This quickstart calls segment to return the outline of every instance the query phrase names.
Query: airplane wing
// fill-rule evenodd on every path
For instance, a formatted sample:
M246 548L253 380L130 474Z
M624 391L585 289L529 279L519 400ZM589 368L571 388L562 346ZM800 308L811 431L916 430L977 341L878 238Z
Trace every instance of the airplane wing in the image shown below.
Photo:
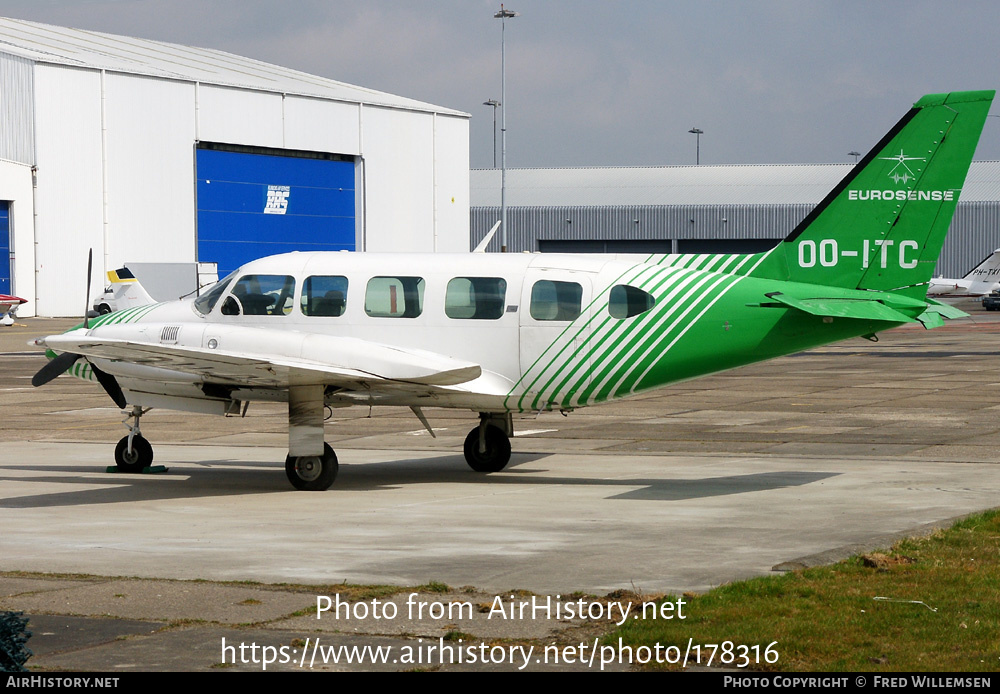
M114 363L131 364L168 369L197 377L208 383L254 387L286 387L290 385L322 384L351 388L375 382L388 382L421 386L448 386L464 383L478 378L482 372L480 365L425 351L405 349L352 338L287 333L285 342L299 348L269 351L265 357L260 351L248 352L151 343L105 337L98 338L70 333L48 337L39 342L52 350L112 361L110 372L114 372Z

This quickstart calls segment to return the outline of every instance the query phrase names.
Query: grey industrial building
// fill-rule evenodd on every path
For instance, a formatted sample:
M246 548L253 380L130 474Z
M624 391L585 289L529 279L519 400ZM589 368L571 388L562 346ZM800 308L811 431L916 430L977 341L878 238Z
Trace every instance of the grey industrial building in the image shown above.
M617 167L507 170L508 244L509 251L653 253L754 252L768 249L781 239L851 170L852 164L784 165ZM936 272L947 277L962 276L1000 244L1000 162L988 161L972 163ZM475 247L500 216L500 170L472 170L470 199L471 243ZM495 238L489 249L499 249L499 241Z

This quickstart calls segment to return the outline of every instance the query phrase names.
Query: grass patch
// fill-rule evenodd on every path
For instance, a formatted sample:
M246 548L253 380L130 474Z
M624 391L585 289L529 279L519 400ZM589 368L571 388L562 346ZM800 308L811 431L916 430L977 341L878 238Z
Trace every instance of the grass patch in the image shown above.
M633 620L607 636L606 643L617 644L619 638L632 647L678 646L683 657L690 637L694 645L729 642L750 647L758 645L761 655L772 641L780 659L774 664L751 665L749 669L799 671L998 671L1000 658L1000 511L992 511L967 518L949 529L926 537L904 540L887 551L854 557L832 566L812 568L778 576L764 577L722 586L703 595L685 597L685 620ZM712 665L721 665L718 653Z
M416 587L415 590L420 592L437 593L448 593L451 589L447 584L440 582L433 581L426 584Z
M473 642L477 641L475 635L457 630L451 630L442 637L444 641L452 641L456 642L458 641Z

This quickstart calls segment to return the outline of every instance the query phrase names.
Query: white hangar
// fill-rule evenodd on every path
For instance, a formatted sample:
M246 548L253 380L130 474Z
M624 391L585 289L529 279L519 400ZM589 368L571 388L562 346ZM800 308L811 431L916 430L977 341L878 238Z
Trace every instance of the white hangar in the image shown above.
M92 294L103 285L104 272L128 262L186 263L217 262L222 275L248 259L290 250L467 251L469 240L469 114L311 75L220 51L0 18L0 293L14 293L29 300L19 315L70 316L83 314L87 253L93 248Z

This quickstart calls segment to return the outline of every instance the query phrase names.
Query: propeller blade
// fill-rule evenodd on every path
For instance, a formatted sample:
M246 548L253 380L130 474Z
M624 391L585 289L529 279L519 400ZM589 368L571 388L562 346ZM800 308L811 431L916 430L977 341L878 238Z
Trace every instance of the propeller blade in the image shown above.
M97 379L107 393L120 409L125 409L127 405L127 401L121 388L114 376L102 371L91 362L91 367Z
M37 372L32 378L31 382L34 387L38 387L45 384L59 376L70 368L80 359L82 355L66 352L59 355L52 359Z
M83 324L85 329L89 329L89 309L90 299L91 281L92 265L93 249L91 248L88 255L87 277L86 284L86 297L84 315L84 322Z

